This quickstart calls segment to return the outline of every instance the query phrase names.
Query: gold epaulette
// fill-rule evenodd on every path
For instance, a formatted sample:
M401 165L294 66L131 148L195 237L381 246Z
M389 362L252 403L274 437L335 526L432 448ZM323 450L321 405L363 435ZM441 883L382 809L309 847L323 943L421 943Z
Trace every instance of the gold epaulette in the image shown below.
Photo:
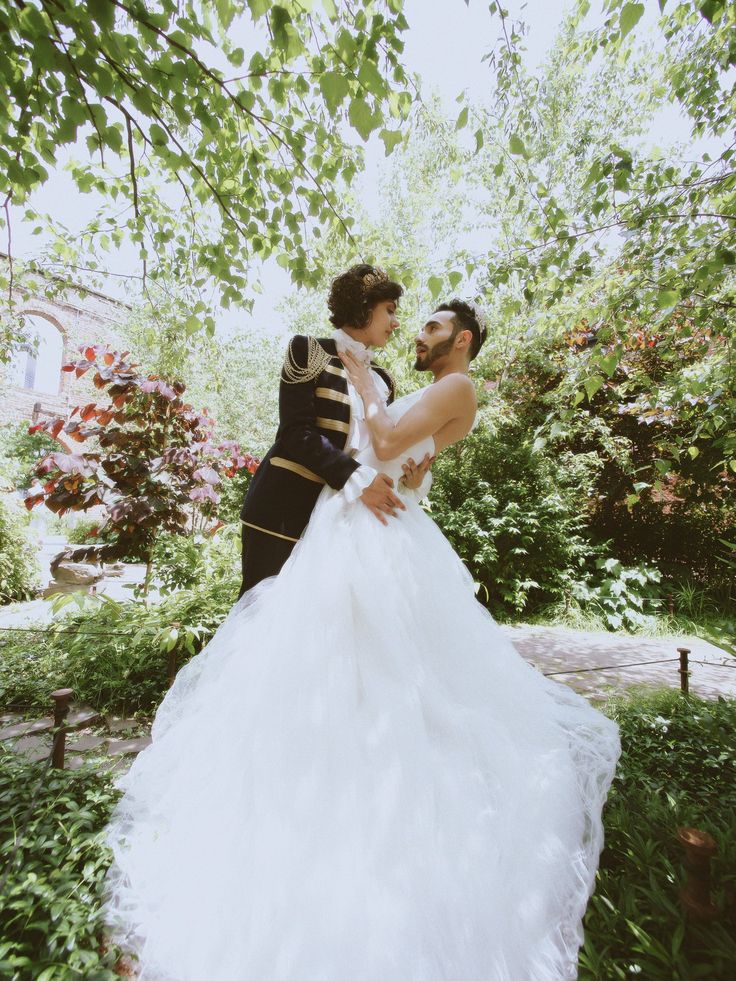
M307 337L307 354L306 365L302 366L297 362L293 346L296 338L291 339L287 348L282 370L282 380L288 384L297 384L313 381L329 364L331 357L313 337Z

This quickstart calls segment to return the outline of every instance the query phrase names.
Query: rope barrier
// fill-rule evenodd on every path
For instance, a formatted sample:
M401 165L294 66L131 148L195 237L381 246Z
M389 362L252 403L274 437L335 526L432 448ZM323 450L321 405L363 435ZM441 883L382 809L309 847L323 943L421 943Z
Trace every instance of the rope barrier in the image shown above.
M645 665L663 663L670 663L677 662L679 658L669 658L665 659L661 659L610 665L592 667L572 668L542 673L546 676L561 674L590 672ZM731 665L721 662L713 662L689 659L687 663L696 663L710 667L723 667L732 669L736 668L736 664Z
M573 668L548 672L543 672L546 676L560 674L588 672L643 665L661 663L669 663L680 660L677 658L661 659L620 664L591 667Z
M102 632L94 631L75 630L66 628L44 628L14 627L0 627L0 631L15 633L14 632L56 635L61 634L71 634L104 638L112 636L131 637L138 633L147 632L158 632L160 628L141 628L133 633L129 632L111 631Z

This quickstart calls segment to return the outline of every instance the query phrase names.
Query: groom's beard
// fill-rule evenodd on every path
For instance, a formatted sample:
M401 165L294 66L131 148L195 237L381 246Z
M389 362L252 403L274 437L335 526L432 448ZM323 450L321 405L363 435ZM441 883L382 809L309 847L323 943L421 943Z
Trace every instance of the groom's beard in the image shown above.
M440 358L450 353L452 350L454 342L454 337L434 346L421 355L417 356L414 366L415 370L420 371L429 370L434 363Z

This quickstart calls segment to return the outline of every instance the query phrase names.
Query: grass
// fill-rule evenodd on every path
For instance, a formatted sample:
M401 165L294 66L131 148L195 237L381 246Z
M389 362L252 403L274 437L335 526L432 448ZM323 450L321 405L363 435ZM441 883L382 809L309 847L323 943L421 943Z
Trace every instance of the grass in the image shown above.
M604 710L620 723L623 752L605 809L605 841L596 886L585 919L585 943L580 956L580 981L611 981L638 976L649 981L685 981L702 978L718 981L733 977L736 952L736 700L706 701L667 690L625 695L610 700ZM713 897L720 911L719 920L704 927L686 923L679 905L678 891L685 878L682 849L675 836L678 826L697 827L712 834L719 846L713 862Z
M103 879L111 857L103 842L103 830L117 795L109 778L86 769L77 771L43 770L43 764L28 764L0 745L0 857L3 869L10 869L0 908L0 977L13 981L73 981L109 981L118 977L113 971L117 953L101 950L100 901Z

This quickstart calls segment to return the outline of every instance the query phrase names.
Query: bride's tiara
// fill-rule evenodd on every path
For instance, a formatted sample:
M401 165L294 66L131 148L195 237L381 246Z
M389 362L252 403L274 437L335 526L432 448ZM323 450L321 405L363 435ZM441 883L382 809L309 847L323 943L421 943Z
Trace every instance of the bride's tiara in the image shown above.
M379 285L389 281L386 273L377 266L374 271L366 274L362 277L361 288L362 295L365 295Z

